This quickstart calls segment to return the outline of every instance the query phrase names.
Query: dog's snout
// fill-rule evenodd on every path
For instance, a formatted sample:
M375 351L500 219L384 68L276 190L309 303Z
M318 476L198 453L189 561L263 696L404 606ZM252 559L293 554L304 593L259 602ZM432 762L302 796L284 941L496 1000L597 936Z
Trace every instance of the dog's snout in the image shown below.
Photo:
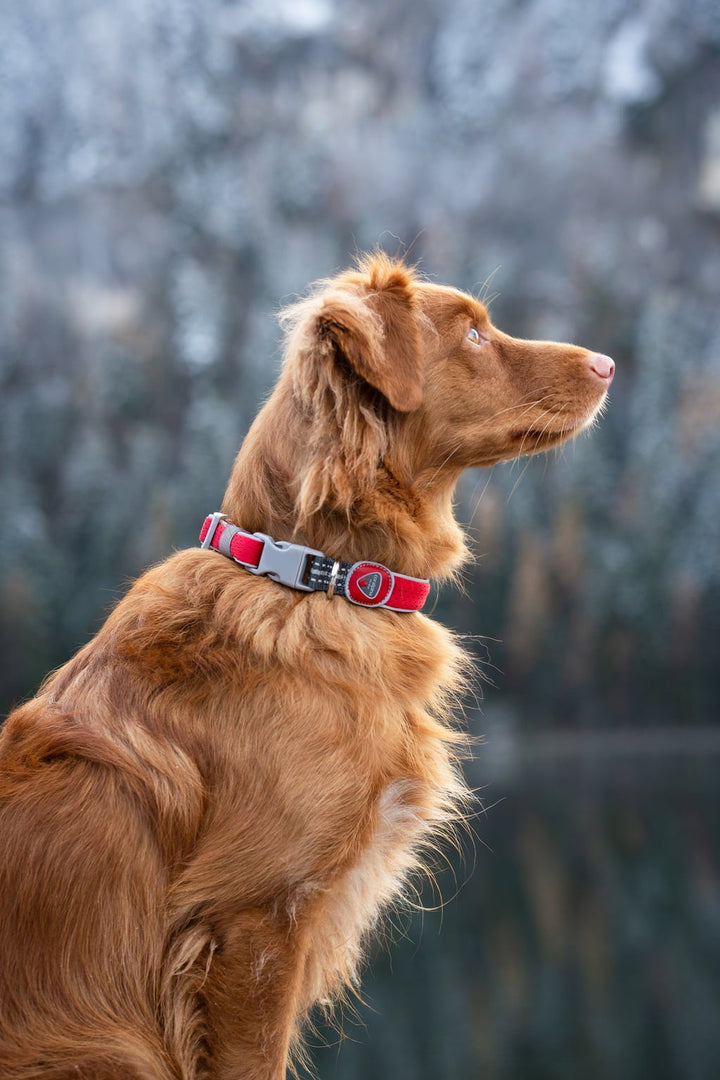
M610 383L613 378L615 370L615 363L608 355L593 353L588 356L588 363L592 371L600 377Z

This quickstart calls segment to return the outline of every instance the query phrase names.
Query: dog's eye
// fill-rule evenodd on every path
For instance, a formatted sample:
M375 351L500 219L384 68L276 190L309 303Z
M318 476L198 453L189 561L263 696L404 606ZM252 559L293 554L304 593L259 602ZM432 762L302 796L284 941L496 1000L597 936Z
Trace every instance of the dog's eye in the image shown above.
M467 334L467 339L475 344L480 344L482 340L481 336L476 328L472 327Z

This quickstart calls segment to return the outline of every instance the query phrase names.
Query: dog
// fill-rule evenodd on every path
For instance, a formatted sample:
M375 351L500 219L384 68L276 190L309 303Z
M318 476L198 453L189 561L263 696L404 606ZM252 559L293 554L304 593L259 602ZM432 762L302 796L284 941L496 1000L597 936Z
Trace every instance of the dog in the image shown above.
M468 658L450 632L420 613L431 581L451 576L468 555L464 535L453 515L453 491L462 470L556 447L594 421L606 397L615 366L610 358L572 345L514 339L493 327L485 307L471 295L431 283L402 261L375 252L283 312L286 357L277 385L252 426L235 462L221 509L203 524L202 547L178 552L139 578L94 638L8 718L0 740L0 1080L281 1080L309 1012L355 985L365 942L388 905L400 899L428 847L462 815L467 793L458 763L463 741L452 711L468 673Z

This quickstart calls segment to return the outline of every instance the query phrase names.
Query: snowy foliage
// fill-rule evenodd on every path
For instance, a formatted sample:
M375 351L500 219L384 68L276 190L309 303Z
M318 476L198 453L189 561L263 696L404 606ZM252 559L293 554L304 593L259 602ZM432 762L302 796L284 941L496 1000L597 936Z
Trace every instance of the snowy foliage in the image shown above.
M60 661L87 636L126 579L173 547L193 543L198 522L218 502L235 449L278 367L275 310L313 280L347 264L356 249L380 243L393 253L408 248L431 277L492 294L495 320L512 334L572 339L613 355L619 364L608 415L593 433L545 461L502 467L467 482L465 507L485 556L477 571L472 631L504 638L503 668L523 672L534 689L549 661L561 665L568 715L579 716L592 670L611 681L684 668L684 677L710 678L711 662L705 631L717 617L720 429L720 331L716 113L720 10L712 0L617 0L593 7L565 0L402 2L129 0L115 7L96 0L13 0L0 9L3 67L0 85L0 498L0 638L4 701L29 692L48 664ZM696 642L692 661L677 652L679 627ZM468 620L448 597L446 616ZM718 696L699 695L706 717ZM637 705L631 687L623 709Z

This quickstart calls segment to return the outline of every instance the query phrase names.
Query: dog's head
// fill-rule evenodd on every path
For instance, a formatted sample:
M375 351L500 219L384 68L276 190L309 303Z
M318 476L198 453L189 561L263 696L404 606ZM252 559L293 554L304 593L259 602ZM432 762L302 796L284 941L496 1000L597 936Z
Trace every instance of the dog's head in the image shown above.
M429 283L403 263L378 253L360 260L357 269L320 283L310 297L287 309L281 316L288 330L285 373L307 421L305 451L309 456L298 501L306 511L328 503L348 508L359 492L375 484L380 463L410 484L421 482L424 475L447 471L456 476L464 467L485 466L559 445L592 422L605 399L615 366L609 358L572 345L514 339L493 327L484 305L468 294Z
M425 388L422 406L424 424L437 457L463 467L492 465L496 462L544 451L569 439L591 423L600 412L616 367L609 357L573 345L513 338L494 327L482 302L456 290L424 283L418 289L428 332L423 336Z

